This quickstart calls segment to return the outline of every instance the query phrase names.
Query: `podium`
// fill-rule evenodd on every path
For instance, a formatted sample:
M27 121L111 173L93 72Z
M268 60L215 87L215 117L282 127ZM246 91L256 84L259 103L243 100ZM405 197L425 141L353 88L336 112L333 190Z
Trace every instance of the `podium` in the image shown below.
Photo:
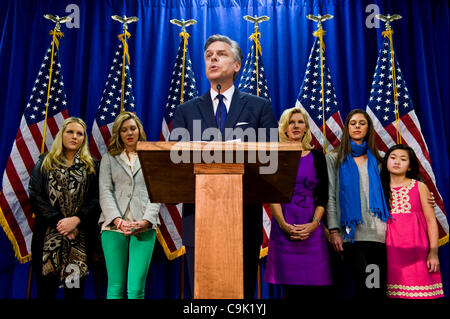
M194 278L194 299L240 299L244 297L243 282L243 227L242 223L243 203L290 203L301 154L300 143L285 142L281 143L231 142L138 142L137 149L150 200L156 203L195 203L195 255Z

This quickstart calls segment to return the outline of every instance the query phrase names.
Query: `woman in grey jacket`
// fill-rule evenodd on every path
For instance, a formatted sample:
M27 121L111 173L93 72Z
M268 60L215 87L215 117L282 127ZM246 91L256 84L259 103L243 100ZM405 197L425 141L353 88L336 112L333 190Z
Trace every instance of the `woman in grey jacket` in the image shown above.
M107 299L124 299L126 283L128 299L143 299L145 294L145 285L155 242L155 230L160 223L158 218L160 204L150 202L139 160L136 151L137 142L147 140L141 123L137 116L130 112L122 112L116 119L113 125L108 151L101 160L99 185L100 203L102 211L99 221L102 231L101 237L108 277Z
M355 109L349 113L346 119L340 146L335 150L326 154L329 180L329 199L327 209L327 219L331 244L336 251L343 254L345 264L349 266L353 278L356 297L365 299L384 298L386 290L386 249L385 242L386 222L389 214L384 195L379 173L380 155L376 147L374 129L371 119L365 111L360 109Z

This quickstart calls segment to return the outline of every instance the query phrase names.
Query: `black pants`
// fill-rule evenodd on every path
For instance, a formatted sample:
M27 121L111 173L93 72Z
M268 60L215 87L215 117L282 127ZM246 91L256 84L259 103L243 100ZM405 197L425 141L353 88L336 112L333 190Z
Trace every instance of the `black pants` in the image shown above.
M300 300L317 301L322 300L329 300L332 294L332 286L317 286L295 285L283 285L283 299Z
M56 299L56 298L60 284L61 284L57 276L42 276L42 254L41 250L34 250L32 262L33 271L36 281L37 298L40 299L52 300ZM78 300L83 299L86 277L84 277L79 279L79 288L68 288L64 284L64 295L65 299L72 300Z
M382 243L365 241L357 241L353 243L343 243L344 253L344 262L351 271L354 282L354 291L356 299L376 299L380 300L386 298L386 279L387 274L386 253L386 245Z
M57 276L36 276L37 292L37 298L39 299L52 300L56 299L60 283ZM69 288L64 285L64 298L67 300L79 300L83 299L85 282L87 278L80 278L79 288Z

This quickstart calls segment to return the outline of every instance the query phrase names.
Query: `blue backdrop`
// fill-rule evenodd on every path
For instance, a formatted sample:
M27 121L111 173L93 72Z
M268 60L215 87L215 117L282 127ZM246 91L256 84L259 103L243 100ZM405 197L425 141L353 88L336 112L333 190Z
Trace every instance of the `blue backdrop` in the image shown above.
M376 6L382 14L399 13L404 19L393 23L395 50L427 142L438 186L448 213L449 207L449 169L448 165L449 135L447 120L449 116L449 6L447 0L424 1L332 0L116 0L69 1L52 0L10 0L0 2L0 135L0 172L3 173L23 112L45 52L51 40L48 32L55 26L42 16L47 13L62 16L68 15L66 7L74 3L79 10L79 27L68 28L63 26L64 37L60 41L60 57L70 115L82 117L90 128L102 94L122 26L110 18L113 14L139 17L139 22L129 25L129 44L136 110L143 122L149 141L159 140L162 119L181 30L168 22L171 18L197 19L197 24L188 28L190 53L200 95L209 89L209 85L204 75L203 44L209 35L216 33L225 34L239 42L245 57L251 44L248 38L253 31L253 25L242 19L244 15L268 15L271 21L260 24L262 53L274 112L277 119L285 108L294 106L303 79L307 61L313 41L314 22L305 19L308 14L333 14L335 19L324 22L326 53L343 119L353 107L366 108L373 75L382 38L383 26L370 28ZM168 261L157 243L147 287L147 298L179 298L180 272L180 260ZM16 263L11 246L3 231L0 229L0 298L24 298L29 266ZM93 269L86 293L87 298L104 298L104 272ZM448 299L449 271L448 243L440 248L440 254L445 293ZM280 288L263 283L263 298L276 298L280 296Z

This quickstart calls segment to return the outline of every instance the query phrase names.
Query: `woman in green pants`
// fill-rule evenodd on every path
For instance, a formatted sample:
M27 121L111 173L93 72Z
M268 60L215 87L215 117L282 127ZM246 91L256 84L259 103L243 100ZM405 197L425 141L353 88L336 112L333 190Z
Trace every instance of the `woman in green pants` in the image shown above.
M145 285L155 242L155 230L160 223L158 218L160 204L150 202L136 149L137 142L146 140L145 134L141 122L135 114L128 112L122 112L116 119L113 125L108 151L101 160L99 182L100 204L102 211L99 221L102 231L101 237L108 276L107 299L120 299L125 297L125 287L127 287L128 299L143 299L145 295Z

